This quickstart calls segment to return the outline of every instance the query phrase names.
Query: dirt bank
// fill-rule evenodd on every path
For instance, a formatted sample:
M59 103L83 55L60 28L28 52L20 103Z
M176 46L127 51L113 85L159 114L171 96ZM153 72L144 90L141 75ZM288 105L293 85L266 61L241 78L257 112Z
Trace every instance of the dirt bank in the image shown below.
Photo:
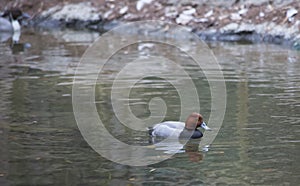
M69 27L79 29L89 29L98 30L107 29L116 23L143 20L160 20L168 22L180 24L188 27L202 38L208 40L214 40L235 41L244 40L254 42L269 42L287 45L296 49L300 49L300 3L296 0L288 0L284 1L276 0L260 0L254 1L246 0L206 1L199 0L189 1L167 0L94 0L86 2L78 0L66 0L62 1L58 0L45 1L35 0L21 0L13 2L9 0L2 0L0 4L2 10L12 7L18 7L32 15L32 19L31 23L34 27L52 29Z

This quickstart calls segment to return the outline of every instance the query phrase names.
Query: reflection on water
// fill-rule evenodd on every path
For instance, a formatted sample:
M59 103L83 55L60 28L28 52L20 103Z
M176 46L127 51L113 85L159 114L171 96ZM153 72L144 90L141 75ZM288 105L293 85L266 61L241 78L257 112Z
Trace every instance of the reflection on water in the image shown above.
M145 167L130 167L110 162L93 151L83 139L77 127L72 110L71 99L72 78L77 63L88 45L97 38L97 33L64 32L25 33L19 42L32 44L30 49L13 54L8 43L0 43L0 147L0 185L194 185L248 185L252 184L265 185L297 185L299 181L299 171L300 75L300 53L271 45L244 45L229 43L213 43L209 44L221 64L227 87L227 108L224 122L219 134L208 152L201 152L194 143L188 143L185 148L186 153L180 153L163 162ZM110 100L111 81L123 66L122 61L144 54L131 52L140 46L133 46L120 51L105 68L104 74L105 80L97 82L96 104L101 110L100 115L106 122L108 130L120 140L129 144L142 145L150 145L147 132L139 132L128 129L114 116ZM158 78L146 78L138 82L131 92L129 103L137 117L147 117L149 113L148 103L151 98L158 96L163 98L169 107L165 119L177 121L180 108L177 92L171 84ZM201 87L205 90L198 90L200 94L201 113L208 118L210 111L210 93L204 88L209 86L202 72L184 56L177 57L187 62L181 64L191 75L197 87ZM167 55L176 54L166 46L158 49ZM149 45L141 51L152 50Z

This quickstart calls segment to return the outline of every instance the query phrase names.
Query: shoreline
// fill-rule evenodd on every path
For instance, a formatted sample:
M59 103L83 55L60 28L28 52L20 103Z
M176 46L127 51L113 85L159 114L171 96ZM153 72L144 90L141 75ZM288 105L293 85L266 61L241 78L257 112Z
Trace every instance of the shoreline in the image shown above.
M214 1L203 3L200 1L185 1L169 0L162 0L158 1L150 0L139 0L135 1L125 0L104 0L98 1L94 0L87 2L81 2L77 0L71 0L64 3L55 3L56 0L47 5L43 4L35 4L33 0L31 5L25 4L17 5L22 9L29 12L33 16L27 26L39 29L51 29L51 30L68 28L75 29L84 29L98 31L106 31L122 23L147 20L159 20L167 23L178 24L186 27L191 31L195 33L202 39L206 41L222 41L235 42L239 41L257 43L271 43L286 46L293 49L300 50L300 4L295 0L286 1L274 0L273 5L267 0L261 0L256 2L244 0L245 1ZM8 2L7 7L11 6Z

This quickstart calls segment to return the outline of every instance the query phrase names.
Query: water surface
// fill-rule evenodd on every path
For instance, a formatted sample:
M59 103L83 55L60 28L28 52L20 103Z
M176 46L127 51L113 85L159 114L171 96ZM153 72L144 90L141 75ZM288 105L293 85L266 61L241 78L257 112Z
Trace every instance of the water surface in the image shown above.
M185 152L177 154L171 158L158 164L141 167L133 167L117 164L103 158L86 143L77 127L72 108L72 82L75 70L81 56L90 44L98 37L98 33L66 31L50 33L46 32L34 33L28 31L21 36L21 43L30 43L31 47L22 51L12 50L9 42L0 44L0 125L0 185L202 185L296 185L300 182L299 173L300 79L300 53L278 46L262 44L209 43L222 68L227 88L227 105L225 118L221 130L208 152L203 152L193 144L188 144ZM100 115L109 131L119 140L129 144L142 145L152 144L147 132L134 131L125 126L115 117L110 98L110 92L114 77L124 66L128 60L157 51L178 60L180 65L189 72L198 90L202 113L207 119L211 111L209 86L204 74L189 58L169 47L161 47L157 49L146 48L139 50L139 45L133 45L120 51L110 59L97 83L95 100ZM144 118L149 116L148 102L154 97L162 97L168 107L165 120L177 120L180 113L180 100L175 88L169 83L160 78L148 77L138 82L132 90L128 101L133 112L138 117ZM158 62L157 66L137 67L134 75L129 75L129 80L139 73L147 73L147 70L164 70L168 73L173 70L166 67L160 67ZM185 86L178 77L178 86ZM84 79L86 74L77 74Z

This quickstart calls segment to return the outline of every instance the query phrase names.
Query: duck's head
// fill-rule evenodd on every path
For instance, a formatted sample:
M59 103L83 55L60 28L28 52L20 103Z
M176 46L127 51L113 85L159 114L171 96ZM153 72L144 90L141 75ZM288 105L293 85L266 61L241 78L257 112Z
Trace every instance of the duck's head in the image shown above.
M185 124L185 128L189 130L193 130L199 127L200 127L206 130L211 130L205 123L203 120L203 116L200 114L195 112L190 115L189 116L186 121Z
M2 14L1 18L2 17L9 18L10 21L14 21L16 20L20 22L25 19L27 19L31 17L28 14L24 13L18 8L12 8L7 10Z

